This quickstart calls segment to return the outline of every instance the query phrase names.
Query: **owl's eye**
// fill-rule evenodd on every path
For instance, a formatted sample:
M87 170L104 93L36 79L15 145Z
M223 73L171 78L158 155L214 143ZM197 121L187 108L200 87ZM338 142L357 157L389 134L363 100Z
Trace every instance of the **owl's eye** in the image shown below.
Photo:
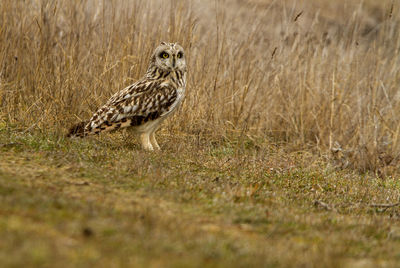
M162 52L160 55L160 57L165 59L169 58L169 54L165 52Z
M183 54L184 53L180 52L177 54L177 58L182 58Z

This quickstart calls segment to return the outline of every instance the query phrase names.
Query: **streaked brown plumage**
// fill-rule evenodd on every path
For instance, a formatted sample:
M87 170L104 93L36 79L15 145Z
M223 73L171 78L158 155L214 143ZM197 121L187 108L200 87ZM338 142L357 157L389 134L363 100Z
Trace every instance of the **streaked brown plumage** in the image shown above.
M165 119L174 112L184 98L186 82L186 64L184 52L182 47L175 43L168 43L162 42L155 50L151 57L148 69L145 76L137 82L118 92L111 97L107 103L103 106L86 122L81 122L73 126L70 130L68 136L71 137L83 137L108 131L116 130L122 128L130 127L141 135L141 141L144 148L148 150L158 149L160 148L155 138L154 134Z

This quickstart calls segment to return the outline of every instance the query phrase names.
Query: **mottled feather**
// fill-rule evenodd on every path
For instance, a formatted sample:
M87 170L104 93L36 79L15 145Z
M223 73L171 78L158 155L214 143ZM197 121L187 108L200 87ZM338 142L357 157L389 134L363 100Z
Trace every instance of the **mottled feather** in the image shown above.
M158 129L158 125L172 112L176 109L184 97L186 82L186 64L182 55L183 50L180 46L173 43L162 43L155 51L151 57L149 66L145 76L135 83L116 93L107 101L105 105L99 108L87 122L81 122L70 129L68 136L73 137L73 136L82 137L127 127L132 127L138 130L147 123L156 122L149 129L145 128L140 132L147 132L151 135ZM167 62L163 59L159 59L159 53L168 53L173 60ZM181 55L177 64L178 52Z

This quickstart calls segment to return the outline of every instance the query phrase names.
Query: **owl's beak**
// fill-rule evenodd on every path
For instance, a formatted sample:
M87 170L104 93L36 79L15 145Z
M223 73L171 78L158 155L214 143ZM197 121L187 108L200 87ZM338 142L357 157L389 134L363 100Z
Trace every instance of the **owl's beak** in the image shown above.
M172 65L174 69L176 66L176 60L174 56L173 58Z

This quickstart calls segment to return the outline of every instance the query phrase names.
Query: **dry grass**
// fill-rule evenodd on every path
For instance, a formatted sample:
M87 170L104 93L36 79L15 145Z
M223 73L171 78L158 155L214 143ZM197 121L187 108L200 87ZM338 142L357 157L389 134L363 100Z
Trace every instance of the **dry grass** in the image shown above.
M329 149L341 153L340 160L344 166L351 166L363 171L369 170L387 172L386 165L397 165L400 151L399 132L400 96L397 91L400 80L399 46L400 40L398 6L389 1L359 3L355 1L328 3L328 1L281 2L249 1L145 1L71 1L67 3L41 0L29 2L5 0L0 4L0 20L1 108L3 121L29 131L38 130L62 134L66 127L79 118L86 118L113 93L131 83L144 73L150 52L160 40L178 41L187 49L189 57L189 93L184 107L168 131L200 134L224 137L242 133L284 141L295 149L313 148L325 152Z
M395 267L400 258L397 250L400 245L400 208L398 204L391 207L376 207L377 204L396 204L399 199L399 181L395 178L383 180L346 171L338 172L306 153L285 153L260 142L256 145L247 139L245 148L238 150L236 144L208 145L194 139L161 135L161 142L169 141L161 153L143 152L122 139L103 139L79 141L62 140L46 135L25 136L1 131L0 177L0 266L6 267L263 267Z
M193 0L187 1L81 0L61 1L39 0L26 1L0 0L0 213L0 266L59 266L68 262L70 266L201 266L222 267L231 266L372 267L398 264L399 256L396 250L400 244L399 206L376 208L373 204L395 204L399 201L400 131L400 7L396 1L353 0L275 1ZM67 128L80 119L86 119L115 92L132 83L145 73L150 53L160 41L177 41L186 49L189 63L188 94L180 111L166 123L160 134L163 152L156 154L144 152L124 132L81 140L69 140L64 137Z

